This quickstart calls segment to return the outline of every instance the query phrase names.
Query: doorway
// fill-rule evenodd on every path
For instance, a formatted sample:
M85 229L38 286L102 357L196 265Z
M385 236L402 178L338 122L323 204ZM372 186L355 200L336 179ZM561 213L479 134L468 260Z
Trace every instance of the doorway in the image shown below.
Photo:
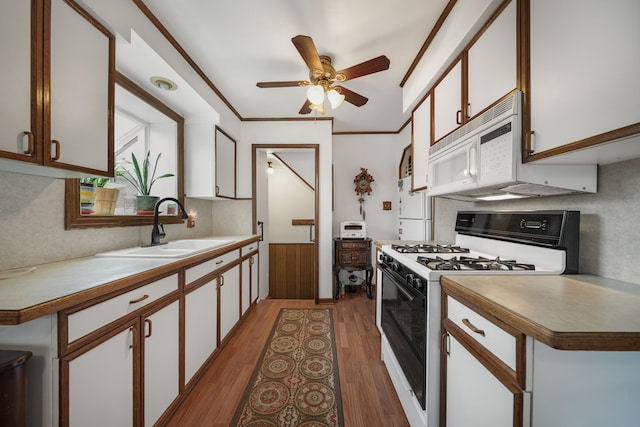
M319 180L319 146L315 144L252 144L253 190L253 215L256 232L262 236L259 248L260 252L260 283L268 284L269 298L288 299L314 299L318 304L319 262L318 240L319 196L318 186Z

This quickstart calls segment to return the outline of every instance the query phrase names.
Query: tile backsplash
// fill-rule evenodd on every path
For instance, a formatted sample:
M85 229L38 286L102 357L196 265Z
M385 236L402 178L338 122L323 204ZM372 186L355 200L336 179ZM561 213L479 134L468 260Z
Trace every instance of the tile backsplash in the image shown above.
M64 180L0 171L0 270L22 267L86 256L105 251L141 245L150 239L151 226L84 229L64 230L64 204L65 184ZM165 229L169 239L204 237L212 234L212 202L192 199L186 199L186 210L195 209L198 213L196 228L188 229L183 225L166 225Z
M640 257L640 228L638 224L640 217L640 158L628 161L602 166L598 168L598 193L525 199L497 202L467 203L438 198L435 202L436 239L449 242L455 238L454 227L457 210L471 209L482 210L525 210L556 209L581 211L580 256L580 273L589 274L640 284L638 261Z

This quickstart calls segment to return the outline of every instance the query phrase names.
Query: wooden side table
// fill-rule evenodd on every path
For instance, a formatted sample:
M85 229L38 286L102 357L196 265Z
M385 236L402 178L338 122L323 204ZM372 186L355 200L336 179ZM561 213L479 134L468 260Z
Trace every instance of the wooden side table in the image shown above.
M361 239L346 239L334 238L334 264L333 268L335 276L334 285L335 295L335 299L339 299L339 274L340 270L345 270L349 272L356 271L365 271L366 294L369 299L372 299L372 285L373 267L371 263L371 238Z

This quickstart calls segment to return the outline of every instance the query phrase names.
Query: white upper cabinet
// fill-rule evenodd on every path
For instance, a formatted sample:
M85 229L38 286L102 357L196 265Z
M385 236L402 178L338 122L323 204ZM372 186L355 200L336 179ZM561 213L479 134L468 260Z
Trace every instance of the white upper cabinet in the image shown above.
M517 52L516 5L517 1L513 0L509 4L482 34L474 44L469 48L467 57L468 65L468 107L467 116L472 117L477 115L504 96L517 88Z
M31 71L32 67L31 54L32 27L31 22L31 5L29 1L3 1L0 5L0 37L3 41L0 45L0 54L3 64L0 68L0 77L4 82L8 82L3 89L3 95L0 99L0 157L19 158L25 161L36 161L23 153L28 150L28 136L23 132L31 132L33 138L36 130L32 129L31 116Z
M412 190L423 189L428 186L427 178L429 151L431 143L431 96L427 96L422 102L413 112L412 117L412 178Z
M112 123L109 110L113 111L113 76L110 72L110 63L113 59L110 55L111 36L98 31L93 24L62 0L51 0L50 107L50 132L48 136L52 143L51 155L44 158L46 164L66 164L59 167L74 169L78 167L110 176L114 164L108 167L113 155L113 144L109 144ZM45 125L45 138L48 130Z
M612 137L601 134L613 131L617 137L640 132L640 85L637 80L640 67L640 3L636 0L617 0L613 3L594 0L536 0L530 2L530 98L532 142L532 160L590 145L583 140L592 138L595 143L604 142Z
M459 60L453 67L435 87L433 92L434 102L434 140L437 141L454 130L462 124L462 64Z
M187 197L206 199L214 199L221 198L234 199L236 195L236 142L220 128L212 124L206 123L186 123L185 128L185 193Z
M0 34L6 42L0 48L3 61L0 77L10 83L0 103L0 169L39 175L62 177L76 177L82 175L113 175L113 100L115 61L115 37L72 0L4 1L0 6Z

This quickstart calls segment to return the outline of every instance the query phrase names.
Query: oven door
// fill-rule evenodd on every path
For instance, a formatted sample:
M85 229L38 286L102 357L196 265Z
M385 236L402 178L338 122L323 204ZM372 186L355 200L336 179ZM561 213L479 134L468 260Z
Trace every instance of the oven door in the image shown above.
M422 408L425 409L426 355L426 313L425 296L406 285L405 280L383 263L378 265L382 274L381 324L384 334L406 378Z

